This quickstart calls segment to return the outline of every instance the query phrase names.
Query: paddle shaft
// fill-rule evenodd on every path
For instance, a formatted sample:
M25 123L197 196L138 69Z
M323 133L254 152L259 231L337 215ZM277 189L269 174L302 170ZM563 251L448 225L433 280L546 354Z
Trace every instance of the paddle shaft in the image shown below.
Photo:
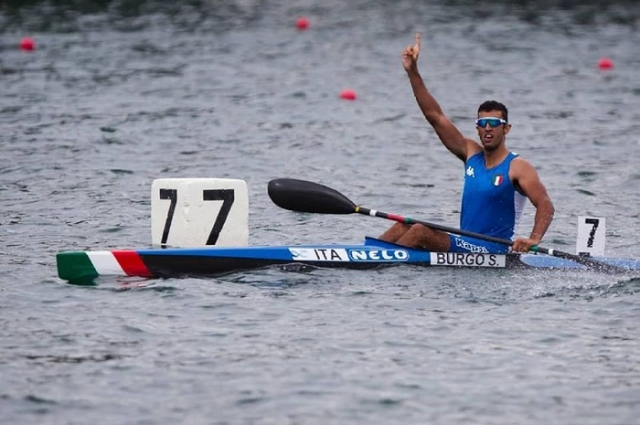
M464 230L458 229L414 219L395 214L391 214L358 206L355 211L356 212L361 214L383 218L407 224L421 224L433 229L455 234L472 237L509 246L513 245L513 241Z

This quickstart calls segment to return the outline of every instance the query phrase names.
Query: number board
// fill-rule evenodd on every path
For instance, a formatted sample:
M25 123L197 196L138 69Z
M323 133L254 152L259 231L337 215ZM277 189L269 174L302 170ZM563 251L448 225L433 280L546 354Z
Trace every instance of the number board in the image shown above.
M577 255L584 254L589 254L595 256L603 256L605 251L605 227L606 222L605 218L580 216L578 219L578 231L576 245L576 251Z
M151 194L152 244L167 247L236 246L248 246L248 192L246 182L237 179L199 178L154 179Z

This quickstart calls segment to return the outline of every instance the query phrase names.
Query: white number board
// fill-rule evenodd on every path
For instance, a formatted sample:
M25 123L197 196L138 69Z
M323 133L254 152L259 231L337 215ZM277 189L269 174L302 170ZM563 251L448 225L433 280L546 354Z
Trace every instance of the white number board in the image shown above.
M594 256L603 256L605 251L606 225L606 218L581 216L578 219L578 230L576 246L576 253L579 255L583 253L587 253Z
M152 244L167 247L199 247L212 245L221 246L248 246L248 192L246 182L237 179L197 178L170 178L153 180L151 198Z

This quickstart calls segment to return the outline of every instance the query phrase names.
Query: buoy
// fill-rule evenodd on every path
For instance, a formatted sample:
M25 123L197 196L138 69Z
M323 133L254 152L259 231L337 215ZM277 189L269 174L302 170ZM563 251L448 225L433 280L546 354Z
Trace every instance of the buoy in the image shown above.
M309 20L305 17L299 17L296 22L296 26L298 30L304 30L308 29L309 25Z
M35 48L35 43L33 39L29 37L25 37L20 40L19 46L21 50L26 51L33 51Z
M610 58L604 57L598 61L598 67L603 70L608 70L613 68L614 66L613 62Z
M340 98L347 100L355 100L357 96L356 97L356 92L350 89L346 89L340 92Z

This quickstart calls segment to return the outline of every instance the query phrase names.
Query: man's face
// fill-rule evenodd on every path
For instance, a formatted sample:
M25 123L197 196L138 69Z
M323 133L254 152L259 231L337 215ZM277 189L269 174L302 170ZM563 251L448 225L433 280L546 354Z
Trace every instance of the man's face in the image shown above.
M504 142L506 134L510 131L511 125L505 121L501 111L497 110L493 110L491 111L480 111L478 114L478 119L476 122L476 126L479 138L485 150L493 150L500 146Z

